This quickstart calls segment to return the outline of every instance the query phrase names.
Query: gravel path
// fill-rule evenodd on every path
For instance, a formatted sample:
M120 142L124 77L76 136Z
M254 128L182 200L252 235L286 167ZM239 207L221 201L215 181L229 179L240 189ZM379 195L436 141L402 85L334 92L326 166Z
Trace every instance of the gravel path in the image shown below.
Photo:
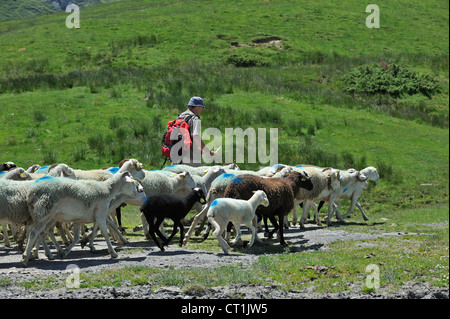
M162 287L156 288L150 284L131 287L125 285L119 288L107 287L95 289L88 288L76 289L68 289L64 288L52 290L30 291L13 283L29 280L38 277L56 276L62 279L67 278L69 273L66 269L72 265L76 265L82 272L95 272L107 269L115 269L127 266L138 265L143 265L155 268L215 267L241 263L244 267L248 267L255 263L263 252L264 246L254 246L244 254L233 253L229 255L186 248L180 248L173 242L165 252L160 252L158 248L148 241L134 242L124 246L116 246L119 257L115 259L111 259L103 239L99 238L95 241L96 253L90 253L88 249L82 249L78 244L66 258L62 259L48 260L41 250L39 260L30 260L28 268L23 268L20 262L21 254L13 248L0 247L0 298L55 298L59 299L72 298L80 299L105 298L175 299L198 298L288 298L313 298L317 299L344 298L449 298L448 289L432 287L425 283L409 283L395 293L380 290L372 294L361 294L348 292L319 294L308 290L302 291L285 291L277 289L277 283L269 283L265 286L249 285L232 285L224 287L205 288L201 291L186 292L174 287ZM329 243L342 240L369 239L382 236L401 235L397 233L373 234L351 233L333 228L324 228L308 225L306 230L292 229L285 231L286 240L290 243L290 247L302 251L322 249L326 250ZM5 280L13 281L4 284Z

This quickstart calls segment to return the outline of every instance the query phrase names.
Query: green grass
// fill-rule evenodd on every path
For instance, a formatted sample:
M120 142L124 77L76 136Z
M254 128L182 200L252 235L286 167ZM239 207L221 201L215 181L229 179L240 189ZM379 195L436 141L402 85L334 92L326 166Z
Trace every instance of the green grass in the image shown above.
M371 220L362 224L356 211L348 224L334 226L350 232L410 232L418 235L382 238L362 242L333 243L327 252L293 253L274 247L251 268L210 269L204 273L218 277L211 285L233 282L264 283L269 277L289 288L302 289L312 283L317 291L354 289L347 282L361 286L367 264L374 262L380 266L383 286L397 286L408 280L431 281L433 285L449 285L443 278L448 269L448 226L429 226L433 223L448 223L449 180L448 79L448 2L432 1L413 3L406 1L389 1L380 5L381 29L368 29L365 25L365 5L355 0L319 4L313 1L184 1L132 0L81 9L81 29L66 29L64 12L42 16L4 21L0 23L0 162L13 161L23 168L36 163L43 165L63 162L75 168L90 169L116 165L123 158L138 158L148 170L162 165L160 143L166 124L184 109L190 96L203 96L207 107L202 114L202 128L217 127L224 133L225 128L279 128L279 162L287 164L312 164L342 168L376 166L382 178L377 185L371 184L359 200ZM385 94L346 93L345 77L352 68L379 62L409 68L419 76L432 78L438 86L432 93L393 96ZM173 284L189 290L205 288L204 277L198 269L164 271L137 267L120 273L104 272L105 279L85 278L85 286L120 285L125 279L137 284L149 281L156 285ZM140 223L137 207L124 208L124 223L128 230ZM202 243L194 238L189 248L220 252L217 241L211 238ZM271 37L281 38L281 47L260 42ZM257 169L261 165L244 163L240 168ZM145 240L142 235L129 233L132 240ZM227 273L224 280L218 278L220 271ZM245 253L245 249L235 248L236 253ZM313 266L325 266L321 272ZM374 258L363 258L373 252Z

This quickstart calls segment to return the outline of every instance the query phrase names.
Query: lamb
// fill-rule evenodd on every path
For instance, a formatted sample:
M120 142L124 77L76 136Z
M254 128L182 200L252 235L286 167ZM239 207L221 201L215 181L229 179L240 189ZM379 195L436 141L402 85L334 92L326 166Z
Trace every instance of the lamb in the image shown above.
M302 188L309 190L313 190L313 185L310 179L306 174L299 172L293 172L285 178L264 178L252 175L241 175L231 180L228 184L224 193L224 197L248 200L252 195L252 191L257 190L263 190L266 194L271 204L267 207L259 207L256 212L259 220L263 216L267 216L275 227L270 234L271 237L279 228L280 242L281 245L286 245L283 234L283 227L279 227L276 218L277 215L282 226L284 216L288 214L294 207L294 199Z
M187 172L177 174L168 172L156 171L145 171L145 179L138 179L144 189L145 194L148 195L161 193L166 194L175 194L178 192L184 192L187 190L189 191L197 186L191 174ZM147 228L147 221L144 215L142 213L141 217L142 221L142 227L144 231L145 236L150 240L150 235ZM136 230L141 227L135 227Z
M206 203L203 207L202 211L195 216L188 231L187 232L184 241L184 245L189 240L197 224L206 217L211 203L217 198L223 197L223 193L229 181L235 177L239 175L245 174L249 174L258 175L257 173L252 171L238 170L234 171L226 169L223 174L214 179L207 193L206 199ZM203 228L203 223L195 234L198 236Z
M223 198L215 199L211 204L211 206L207 214L208 220L213 226L215 229L213 235L217 237L220 245L225 254L228 254L229 244L221 237L229 222L232 222L237 230L237 235L232 244L235 244L239 239L241 237L240 224L244 224L249 227L252 233L252 236L248 248L253 245L256 235L256 229L252 224L255 218L255 212L258 206L262 205L266 207L269 206L269 201L265 192L261 190L254 191L252 196L248 201L239 199Z
M116 258L117 254L111 244L107 230L106 225L108 221L107 217L112 207L119 204L129 197L140 198L144 198L145 194L139 191L129 172L115 174L109 179L103 182L95 181L81 181L64 178L52 177L46 176L32 183L28 191L27 205L34 223L29 228L27 245L22 260L22 265L27 266L30 256L31 250L43 233L48 225L54 221L64 223L73 222L77 224L88 223L97 223L105 239L112 258ZM114 225L111 220L110 226ZM67 255L70 250L66 250Z
M205 203L205 194L200 188L194 187L189 194L184 197L170 194L154 194L147 197L140 209L144 215L150 227L150 233L151 237L159 248L164 252L164 246L167 246L175 234L178 227L180 228L180 240L179 244L181 248L184 236L184 229L181 221L192 208L196 202ZM159 229L161 224L165 218L170 218L174 223L172 233L169 238L165 238ZM155 235L155 231L162 240L162 244L158 241Z

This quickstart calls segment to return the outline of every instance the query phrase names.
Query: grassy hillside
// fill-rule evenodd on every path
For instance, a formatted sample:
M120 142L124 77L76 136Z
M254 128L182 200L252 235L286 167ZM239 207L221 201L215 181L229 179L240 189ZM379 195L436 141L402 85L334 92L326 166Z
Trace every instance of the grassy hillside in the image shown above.
M371 184L361 200L364 207L369 207L373 218L372 231L393 231L379 218L389 218L403 230L407 221L402 212L412 217L426 211L440 222L448 222L449 148L448 114L449 52L448 2L435 0L426 2L384 1L380 8L380 29L367 29L365 6L356 0L330 2L274 0L224 1L133 0L86 8L81 11L80 29L69 29L65 27L66 12L32 18L0 22L0 162L13 161L21 166L64 162L76 168L96 168L115 165L123 158L137 157L149 169L161 166L160 141L166 124L185 108L190 96L203 96L207 107L202 114L203 128L214 127L218 128L277 127L279 131L279 162L290 164L306 163L341 168L377 166L382 178L376 186ZM437 235L440 248L433 252L433 262L443 256L442 243L448 247L448 225ZM368 78L375 87L373 91L359 89L367 86ZM370 76L373 70L380 71L380 77L374 80ZM256 169L259 165L244 163L240 167ZM353 84L345 80L349 74L355 75Z

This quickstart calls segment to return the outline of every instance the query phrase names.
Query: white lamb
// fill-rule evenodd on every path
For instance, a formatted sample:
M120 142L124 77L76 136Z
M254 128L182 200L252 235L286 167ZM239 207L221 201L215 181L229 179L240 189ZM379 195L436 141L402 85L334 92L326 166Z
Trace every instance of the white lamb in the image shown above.
M255 219L255 212L258 206L262 205L266 207L269 205L269 201L264 191L259 190L254 192L254 194L248 201L244 200L229 198L220 198L216 199L212 202L207 214L208 220L215 229L213 234L217 237L219 243L226 255L228 252L229 246L222 236L223 233L226 229L229 222L232 222L237 231L237 235L232 244L236 243L239 239L241 237L240 224L244 224L249 227L252 233L251 241L248 246L249 248L253 245L256 235L256 229L252 223Z

